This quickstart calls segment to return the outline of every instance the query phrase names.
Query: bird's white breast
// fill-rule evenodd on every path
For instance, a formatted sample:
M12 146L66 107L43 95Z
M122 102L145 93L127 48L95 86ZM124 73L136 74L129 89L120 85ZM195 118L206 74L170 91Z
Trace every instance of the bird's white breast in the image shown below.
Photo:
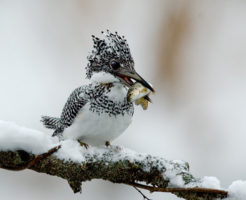
M84 142L89 144L96 145L105 144L106 141L111 141L116 138L124 132L126 128L130 125L132 116L128 114L122 115L118 115L114 116L114 115L109 116L109 114L105 113L100 113L100 115L97 113L89 110L90 106L88 102L81 110L72 125L66 129L64 131L63 135L65 139L78 139Z
M125 112L123 116L122 114L116 115L111 115L108 113L100 113L94 112L90 110L90 101L84 106L83 106L72 125L64 130L63 135L64 139L78 139L88 144L97 145L103 145L107 141L112 141L124 132L126 128L130 125L132 118L132 114ZM125 89L117 85L112 88L110 92L107 94L109 98L115 102L119 102L124 100L126 93Z

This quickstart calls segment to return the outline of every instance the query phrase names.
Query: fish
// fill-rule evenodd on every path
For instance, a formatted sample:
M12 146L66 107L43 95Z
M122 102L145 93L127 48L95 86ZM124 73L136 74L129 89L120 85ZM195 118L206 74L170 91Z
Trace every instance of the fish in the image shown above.
M147 110L148 106L148 103L149 101L142 97L143 98L138 99L135 101L135 105L141 105L143 109L143 110Z
M151 90L143 86L141 83L137 82L131 86L128 91L127 96L127 100L130 102L135 102L135 105L141 105L143 109L143 110L147 110L148 106L149 101L150 102L152 103L152 101L149 97L150 94L152 93Z

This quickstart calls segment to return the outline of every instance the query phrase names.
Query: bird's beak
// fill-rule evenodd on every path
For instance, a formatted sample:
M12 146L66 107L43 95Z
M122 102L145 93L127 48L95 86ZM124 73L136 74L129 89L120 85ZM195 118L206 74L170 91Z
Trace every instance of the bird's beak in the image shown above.
M122 69L121 67L120 71L119 71L115 74L120 78L123 83L129 87L130 87L135 83L130 79L132 79L140 83L144 86L149 89L153 92L155 92L155 91L151 85L147 82L134 70L124 68Z

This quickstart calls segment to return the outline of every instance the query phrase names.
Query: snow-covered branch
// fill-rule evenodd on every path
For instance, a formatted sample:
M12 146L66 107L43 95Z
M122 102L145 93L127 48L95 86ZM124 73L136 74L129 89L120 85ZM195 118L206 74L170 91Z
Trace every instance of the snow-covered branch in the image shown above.
M21 127L8 122L4 122L0 121L0 167L5 169L16 170L28 168L35 171L51 175L60 177L67 180L72 189L75 193L81 191L82 182L89 181L93 179L101 179L110 181L114 183L121 183L147 190L151 192L170 192L180 197L191 200L196 199L214 199L218 198L222 199L227 197L227 192L221 189L218 180L213 177L195 178L189 171L189 167L188 163L178 160L170 161L160 157L137 153L131 150L121 147L116 146L104 147L94 147L90 146L87 150L76 141L68 140L60 142L55 138L41 132Z

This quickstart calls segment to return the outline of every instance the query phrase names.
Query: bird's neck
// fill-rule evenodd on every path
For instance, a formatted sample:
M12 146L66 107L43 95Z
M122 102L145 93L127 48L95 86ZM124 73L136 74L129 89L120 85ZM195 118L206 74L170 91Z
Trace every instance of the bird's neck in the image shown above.
M103 92L102 94L107 98L115 102L125 102L126 100L128 89L126 86L121 83L119 79L116 78L116 77L109 73L103 72L98 72L93 74L90 80L91 84L95 86L94 87L102 91Z
M104 95L109 99L115 102L120 102L122 103L126 101L127 94L128 90L125 86L120 83L116 82L118 83L101 83L100 86L104 88Z
M105 84L120 83L119 79L116 78L116 77L109 73L103 72L96 72L98 73L93 73L92 77L90 78L90 82L92 83L101 84Z

